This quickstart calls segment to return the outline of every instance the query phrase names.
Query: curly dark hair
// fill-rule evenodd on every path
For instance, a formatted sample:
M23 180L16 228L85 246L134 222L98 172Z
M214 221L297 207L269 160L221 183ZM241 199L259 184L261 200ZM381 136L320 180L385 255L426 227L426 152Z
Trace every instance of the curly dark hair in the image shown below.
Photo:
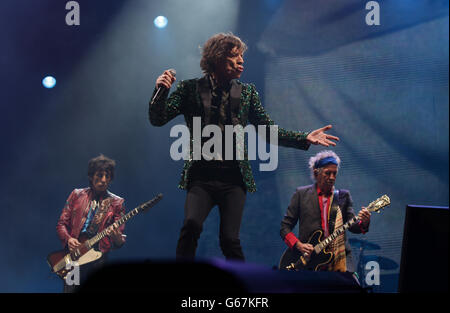
M244 53L247 49L246 44L238 37L229 32L230 33L219 33L214 35L207 40L203 46L202 51L202 57L200 62L200 66L202 70L205 74L209 74L214 72L216 64L228 55L231 50L235 47L237 47L240 53Z
M88 176L90 181L91 181L97 171L103 171L103 170L109 173L112 181L114 177L114 172L116 163L115 161L107 157L102 154L100 154L100 155L88 161Z

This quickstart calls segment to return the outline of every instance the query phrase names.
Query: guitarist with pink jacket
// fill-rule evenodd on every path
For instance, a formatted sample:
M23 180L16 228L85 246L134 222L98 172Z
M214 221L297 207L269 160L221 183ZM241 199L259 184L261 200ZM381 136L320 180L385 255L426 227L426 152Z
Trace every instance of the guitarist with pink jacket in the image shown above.
M73 190L66 202L56 227L58 236L62 243L63 247L72 252L82 244L80 237L85 238L91 238L111 225L121 217L124 213L124 199L112 193L107 190L114 177L115 161L103 155L101 155L90 160L88 164L88 174L90 187L86 188ZM121 247L125 243L124 224L119 227L113 225L112 229L107 231L107 236L100 240L93 248L102 253L101 259L80 266L80 282L87 278L87 274L92 270L97 269L105 262L107 253L112 249ZM64 292L73 292L76 286L68 286L64 281Z

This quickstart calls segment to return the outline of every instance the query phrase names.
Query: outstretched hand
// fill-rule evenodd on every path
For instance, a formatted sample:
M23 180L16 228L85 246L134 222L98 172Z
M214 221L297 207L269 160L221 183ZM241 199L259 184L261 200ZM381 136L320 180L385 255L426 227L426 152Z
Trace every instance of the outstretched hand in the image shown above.
M332 125L328 125L326 126L321 128L313 131L307 135L306 139L312 144L317 145L322 145L327 147L331 145L336 147L336 143L331 140L334 140L339 141L338 137L327 134L324 132L332 128Z

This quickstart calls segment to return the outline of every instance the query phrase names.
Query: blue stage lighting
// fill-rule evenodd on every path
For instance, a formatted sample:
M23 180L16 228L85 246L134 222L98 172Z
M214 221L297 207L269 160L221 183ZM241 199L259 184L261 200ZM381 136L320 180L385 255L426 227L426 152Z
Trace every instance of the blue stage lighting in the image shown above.
M164 16L159 16L154 19L154 24L156 27L161 29L166 27L168 23L168 19Z
M43 86L46 88L52 88L54 87L56 83L56 79L54 77L50 76L46 76L42 81Z

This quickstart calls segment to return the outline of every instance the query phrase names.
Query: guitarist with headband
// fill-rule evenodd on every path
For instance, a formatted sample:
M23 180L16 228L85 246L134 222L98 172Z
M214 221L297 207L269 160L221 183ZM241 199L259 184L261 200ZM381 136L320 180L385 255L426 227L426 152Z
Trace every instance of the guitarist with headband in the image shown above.
M281 223L280 235L289 248L283 256L280 263L291 264L283 269L294 270L304 269L355 272L350 247L346 240L345 231L338 236L319 254L313 249L317 242L322 241L348 221L355 217L352 200L349 191L343 189L339 190L334 188L335 181L337 176L340 163L340 159L333 151L322 151L310 158L309 163L312 178L315 184L307 186L298 187L292 198L286 213ZM347 229L354 233L366 233L369 228L371 213L364 207L358 214L359 221ZM292 230L299 221L299 234L296 238ZM318 234L321 238L316 241ZM289 258L293 259L286 262Z
M115 161L103 155L99 155L88 162L88 176L91 187L73 190L66 202L56 227L58 236L61 241L63 246L71 252L81 246L80 237L91 238L108 227L113 224L112 228L107 230L107 235L93 248L101 252L101 257L94 261L80 266L80 282L82 283L87 277L90 271L97 269L105 263L107 253L112 249L119 248L125 243L124 224L119 227L113 223L117 220L124 214L124 199L112 193L107 190L114 177ZM64 280L64 292L71 292L75 291L76 285L68 285Z

